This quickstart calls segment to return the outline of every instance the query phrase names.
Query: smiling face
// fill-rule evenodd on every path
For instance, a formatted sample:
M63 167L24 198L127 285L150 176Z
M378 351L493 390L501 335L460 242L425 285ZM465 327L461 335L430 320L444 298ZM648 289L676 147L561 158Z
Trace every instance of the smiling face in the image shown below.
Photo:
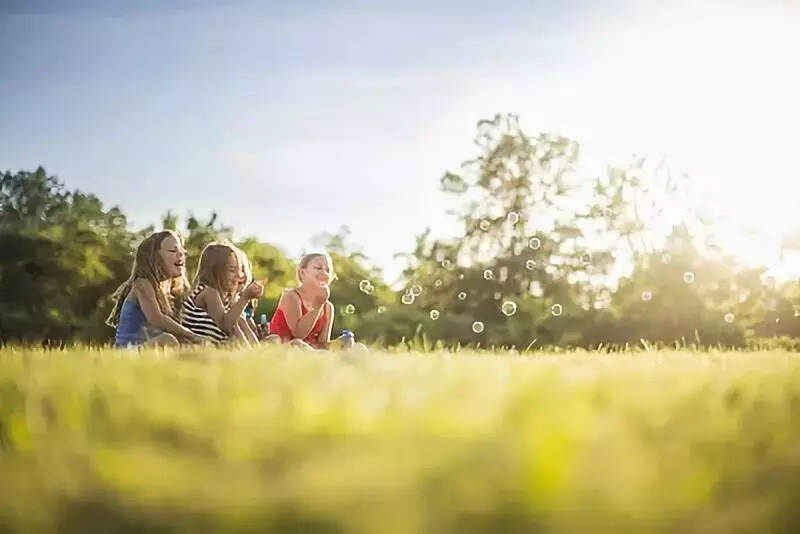
M169 235L162 241L158 251L158 254L164 274L168 279L180 277L184 274L184 270L186 257L186 252L179 241L175 236Z
M308 285L316 288L320 288L329 285L332 276L331 271L332 271L330 263L327 257L323 255L319 255L310 260L305 266L300 268L299 275L300 280L304 285Z

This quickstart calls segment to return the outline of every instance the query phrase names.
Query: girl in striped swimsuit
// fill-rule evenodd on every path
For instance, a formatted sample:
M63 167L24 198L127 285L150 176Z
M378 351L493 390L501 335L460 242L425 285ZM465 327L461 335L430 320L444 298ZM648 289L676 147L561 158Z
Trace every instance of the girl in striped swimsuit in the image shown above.
M240 259L236 249L231 244L214 242L206 246L201 255L191 294L183 303L182 323L188 330L212 339L217 344L233 339L249 345L248 341L239 324L243 310L250 299L259 298L263 292L263 287L257 282L250 283L237 295L237 290L241 274Z

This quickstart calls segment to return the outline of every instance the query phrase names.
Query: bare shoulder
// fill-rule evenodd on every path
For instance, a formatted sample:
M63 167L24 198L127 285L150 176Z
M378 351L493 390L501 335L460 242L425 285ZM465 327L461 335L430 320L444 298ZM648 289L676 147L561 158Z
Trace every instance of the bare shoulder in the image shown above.
M131 294L132 293L134 297L138 298L142 296L150 296L155 294L155 291L151 282L144 278L137 278L133 281Z
M299 297L296 291L290 288L285 288L282 292L280 299L280 302L286 302L299 303Z
M219 291L212 287L206 286L196 295L195 300L198 306L202 307L206 307L209 297L212 298L216 297L221 298Z

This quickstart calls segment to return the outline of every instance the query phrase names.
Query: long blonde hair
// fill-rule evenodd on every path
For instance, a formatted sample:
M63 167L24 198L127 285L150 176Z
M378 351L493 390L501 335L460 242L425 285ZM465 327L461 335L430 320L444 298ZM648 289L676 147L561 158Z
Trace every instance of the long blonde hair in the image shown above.
M159 252L162 242L168 237L174 237L182 247L182 240L175 232L165 230L152 234L144 239L137 248L130 276L113 294L114 305L110 314L106 321L107 326L118 327L122 306L136 279L144 279L152 284L160 311L166 315L176 316L175 310L181 307L175 305L174 300L183 297L189 287L188 281L183 270L180 276L170 279L170 288L168 294L163 291L161 282L165 280L164 270L159 256Z
M235 291L235 287L231 288L226 287L224 282L227 272L227 262L231 255L237 260L237 264L241 260L236 248L231 243L217 242L213 242L206 245L201 254L193 284L195 288L201 283L218 290L220 294L229 296Z

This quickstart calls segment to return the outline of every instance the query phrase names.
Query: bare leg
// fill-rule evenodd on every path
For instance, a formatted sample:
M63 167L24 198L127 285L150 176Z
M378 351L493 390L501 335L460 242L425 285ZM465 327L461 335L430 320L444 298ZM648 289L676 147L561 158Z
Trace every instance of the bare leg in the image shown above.
M315 351L313 347L307 343L299 339L291 339L288 343L291 347L299 348L304 350Z
M246 319L241 317L237 320L237 324L250 345L254 347L259 345L258 338L252 330Z
M169 333L163 333L150 339L141 345L150 348L155 347L159 347L163 348L168 347L178 347L180 344L175 336Z
M231 335L231 340L238 344L245 346L243 347L251 348L251 345L245 334L237 323L234 327L234 333L232 337Z

